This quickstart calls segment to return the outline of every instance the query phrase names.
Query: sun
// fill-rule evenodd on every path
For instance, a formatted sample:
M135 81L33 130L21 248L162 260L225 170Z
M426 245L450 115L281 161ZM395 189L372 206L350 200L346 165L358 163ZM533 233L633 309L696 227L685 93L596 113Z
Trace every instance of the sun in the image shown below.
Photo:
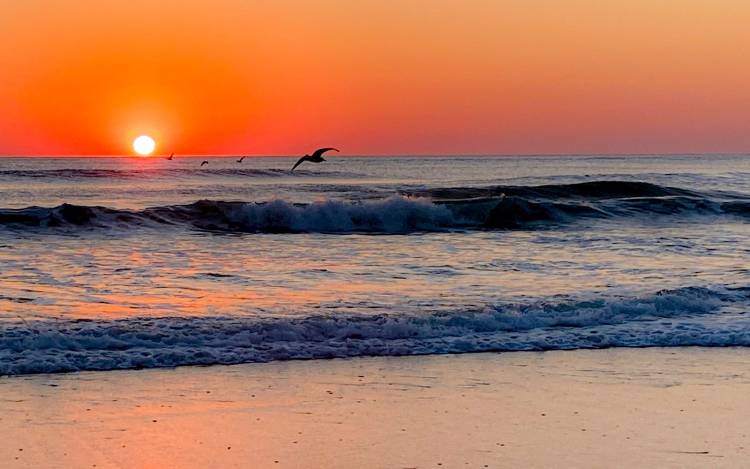
M149 136L145 135L141 135L134 139L132 144L134 151L140 155L145 156L149 155L155 150L156 144L153 138Z

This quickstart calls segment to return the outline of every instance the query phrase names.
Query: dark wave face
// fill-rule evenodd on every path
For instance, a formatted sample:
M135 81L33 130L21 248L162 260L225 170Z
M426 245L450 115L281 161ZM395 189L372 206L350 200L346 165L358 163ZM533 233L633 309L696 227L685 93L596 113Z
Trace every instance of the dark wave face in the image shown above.
M750 197L725 193L707 193L640 182L598 181L587 183L535 186L497 186L481 188L437 189L404 193L399 197L364 202L342 201L326 201L307 204L294 204L280 200L258 203L201 200L192 204L153 207L137 211L113 209L105 207L64 204L53 208L32 207L0 210L0 225L7 227L66 228L105 228L132 229L140 227L181 226L203 230L260 233L404 233L424 231L507 229L533 229L590 219L614 219L643 216L653 217L720 216L750 218Z
M574 184L558 184L534 186L495 186L471 188L446 188L407 192L410 195L428 196L438 200L459 200L484 197L495 197L501 195L543 200L566 199L606 199L644 197L661 197L676 196L699 197L699 193L690 190L661 186L644 182L622 181L594 181Z

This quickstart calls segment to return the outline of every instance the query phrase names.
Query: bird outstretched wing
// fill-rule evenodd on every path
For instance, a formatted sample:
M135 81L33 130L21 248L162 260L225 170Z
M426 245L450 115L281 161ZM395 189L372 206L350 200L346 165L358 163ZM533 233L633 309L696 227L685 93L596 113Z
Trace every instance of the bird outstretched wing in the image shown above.
M306 155L306 156L301 157L294 165L291 170L292 171L294 171L295 168L305 161L309 160L310 157Z
M339 150L335 148L329 147L327 148L321 148L316 150L312 155L312 157L318 157L322 156L325 152L330 151L334 151L339 152Z

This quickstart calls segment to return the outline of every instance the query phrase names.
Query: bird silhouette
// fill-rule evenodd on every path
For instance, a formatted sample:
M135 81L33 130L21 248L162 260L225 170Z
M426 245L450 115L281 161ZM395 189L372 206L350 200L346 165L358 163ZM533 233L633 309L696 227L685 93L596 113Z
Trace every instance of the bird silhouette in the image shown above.
M237 160L237 163L242 163L242 162L246 157L247 156L243 156Z
M291 171L295 171L293 170L302 163L308 161L306 162L320 163L326 161L322 156L325 152L330 151L334 151L338 152L339 150L335 148L330 147L326 148L321 148L317 150L311 155L306 155L299 159L292 168Z
M168 160L173 160L174 158L174 153L171 153L169 157L165 158Z
M207 164L209 163L207 162L209 161L205 160L200 164L201 167Z

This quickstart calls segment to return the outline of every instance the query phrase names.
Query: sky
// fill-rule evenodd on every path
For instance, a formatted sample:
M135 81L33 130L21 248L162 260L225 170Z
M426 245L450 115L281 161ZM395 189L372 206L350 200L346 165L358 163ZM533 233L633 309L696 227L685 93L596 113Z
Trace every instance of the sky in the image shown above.
M745 0L273 0L162 0L0 0L0 155L132 155L131 141L140 133L155 137L158 153L199 154L300 154L319 146L338 146L344 154L442 154L741 153L750 151L750 4Z

